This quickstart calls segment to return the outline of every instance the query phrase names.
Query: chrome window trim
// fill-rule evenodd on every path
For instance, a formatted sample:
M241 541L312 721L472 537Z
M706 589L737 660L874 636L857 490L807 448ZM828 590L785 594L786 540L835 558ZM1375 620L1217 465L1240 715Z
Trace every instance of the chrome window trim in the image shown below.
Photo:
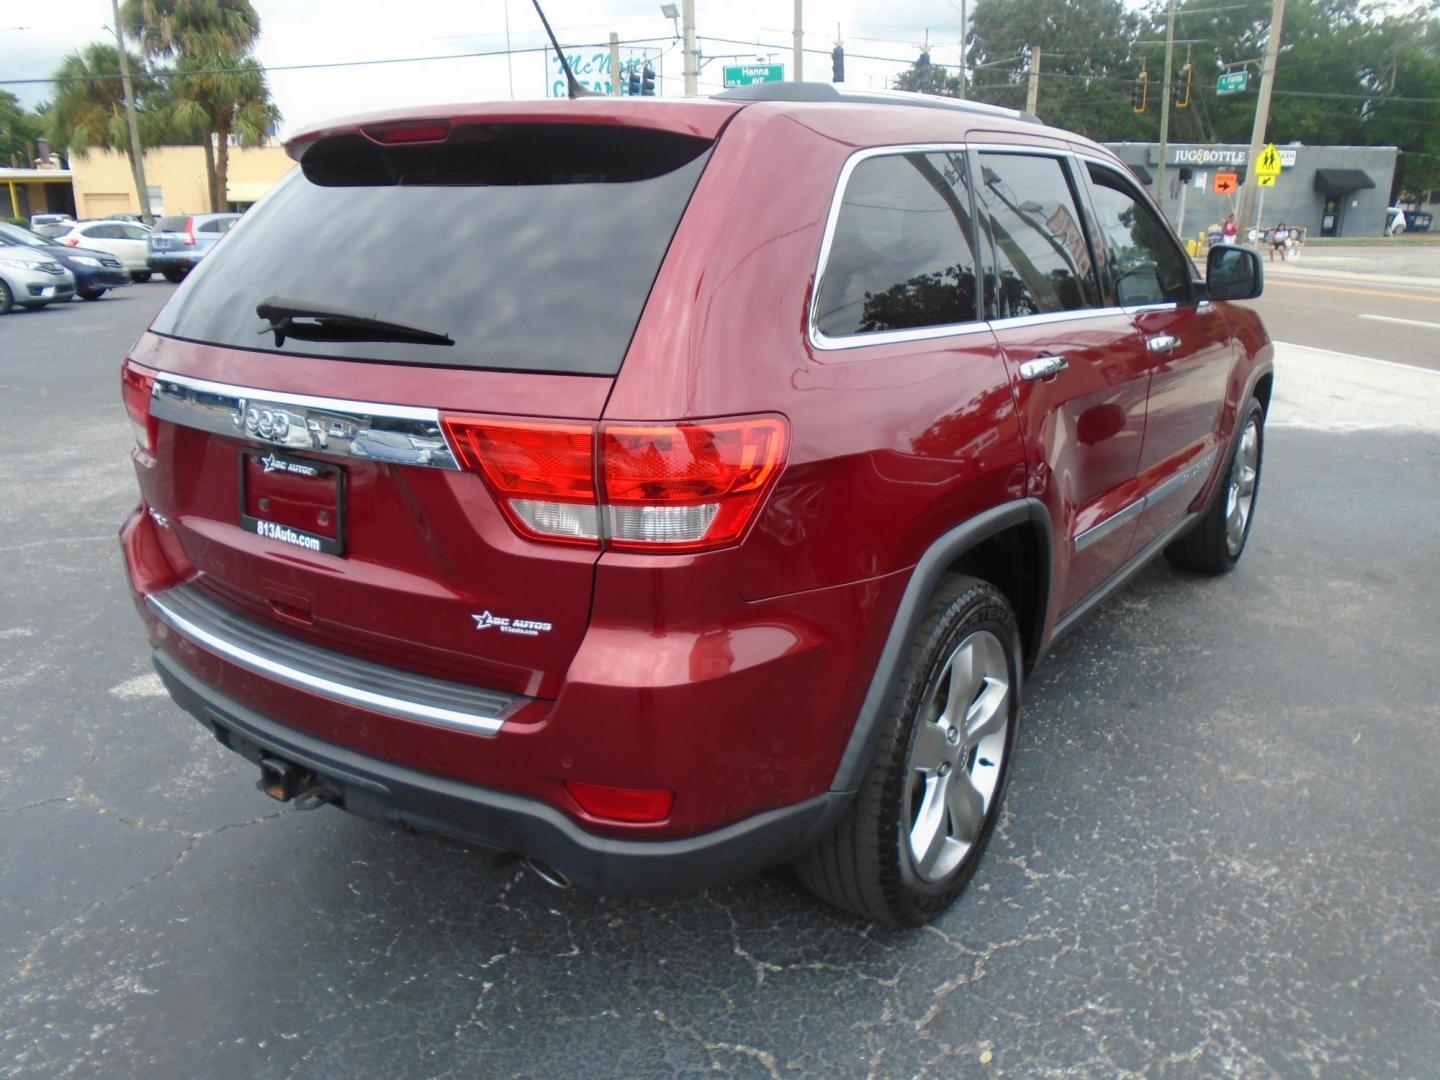
M1013 316L1002 319L992 320L989 324L991 328L997 331L1007 329L1070 321L1080 321L1104 317L1125 316L1130 313L1119 307L1087 308L1089 307L1056 312L1047 312L1022 316Z
M164 603L163 594L152 594L145 598L147 606L171 629L189 641L247 670L328 699L377 711L467 732L494 735L500 731L509 712L493 718L416 702L347 685L261 655L239 644L225 639L188 619Z
M435 408L388 404L299 394L222 383L162 371L156 373L150 408L153 417L215 434L344 461L371 460L387 463L458 471L460 466ZM354 448L355 440L369 432L420 440L421 446L412 445L413 461L369 454ZM275 435L248 421L250 409L284 406L285 430Z
M1076 535L1073 542L1074 552L1079 554L1131 520L1142 512L1155 506L1197 476L1206 474L1217 458L1218 452L1217 447L1154 487L1151 491L1085 531Z
M807 337L813 349L821 351L838 351L872 345L893 344L988 332L988 325L981 319L968 322L833 337L823 334L818 327L818 311L819 295L831 252L845 190L854 171L863 162L872 158L920 153L967 153L966 144L945 142L889 145L858 150L847 158L840 172L831 200L821 244L807 318ZM972 252L972 256L978 264L978 253Z

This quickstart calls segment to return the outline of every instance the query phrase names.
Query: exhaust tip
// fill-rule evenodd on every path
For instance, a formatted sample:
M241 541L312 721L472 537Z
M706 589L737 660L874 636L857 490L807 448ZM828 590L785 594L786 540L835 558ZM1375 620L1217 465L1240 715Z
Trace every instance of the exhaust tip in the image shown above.
M559 889L569 889L573 884L567 876L536 857L528 856L523 859L525 865L549 886Z

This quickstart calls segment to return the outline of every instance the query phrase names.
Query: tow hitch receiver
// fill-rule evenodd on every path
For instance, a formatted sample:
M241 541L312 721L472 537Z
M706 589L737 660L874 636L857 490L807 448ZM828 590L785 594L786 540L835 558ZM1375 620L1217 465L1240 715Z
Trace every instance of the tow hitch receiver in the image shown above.
M261 776L256 785L259 790L268 796L281 802L297 801L297 808L308 809L333 801L337 796L312 772L277 758L263 757L259 763Z

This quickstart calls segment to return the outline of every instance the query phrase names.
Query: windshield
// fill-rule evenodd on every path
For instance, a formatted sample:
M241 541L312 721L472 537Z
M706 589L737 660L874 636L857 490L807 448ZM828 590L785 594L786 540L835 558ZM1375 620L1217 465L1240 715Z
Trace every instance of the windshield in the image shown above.
M666 251L708 156L709 140L646 129L550 124L461 127L444 145L381 147L357 135L338 136L306 148L300 169L293 170L191 274L151 326L157 334L250 350L360 360L524 371L611 375L618 371ZM255 307L270 297L294 297L320 308L363 313L453 339L453 347L438 348L418 340L316 340L320 335L271 334Z
M35 247L48 247L53 245L53 241L24 228L8 224L0 223L0 242Z

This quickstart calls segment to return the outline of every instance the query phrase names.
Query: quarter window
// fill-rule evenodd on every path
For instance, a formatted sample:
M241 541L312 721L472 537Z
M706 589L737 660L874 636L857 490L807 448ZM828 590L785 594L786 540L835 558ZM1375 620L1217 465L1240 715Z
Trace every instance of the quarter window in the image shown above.
M846 186L817 298L816 327L823 336L836 337L975 322L978 318L975 260L969 238L971 234L970 202L963 153L892 153L862 160L852 172Z
M1122 178L1112 171L1092 164L1089 168L1098 228L1103 248L1104 269L1118 303L1123 306L1189 301L1192 297L1192 277L1188 258L1177 247L1168 228Z
M1098 305L1099 292L1093 263L1074 195L1060 159L1044 156L997 153L981 153L978 202L995 248L996 274L987 276L986 291L998 319L1067 311Z

